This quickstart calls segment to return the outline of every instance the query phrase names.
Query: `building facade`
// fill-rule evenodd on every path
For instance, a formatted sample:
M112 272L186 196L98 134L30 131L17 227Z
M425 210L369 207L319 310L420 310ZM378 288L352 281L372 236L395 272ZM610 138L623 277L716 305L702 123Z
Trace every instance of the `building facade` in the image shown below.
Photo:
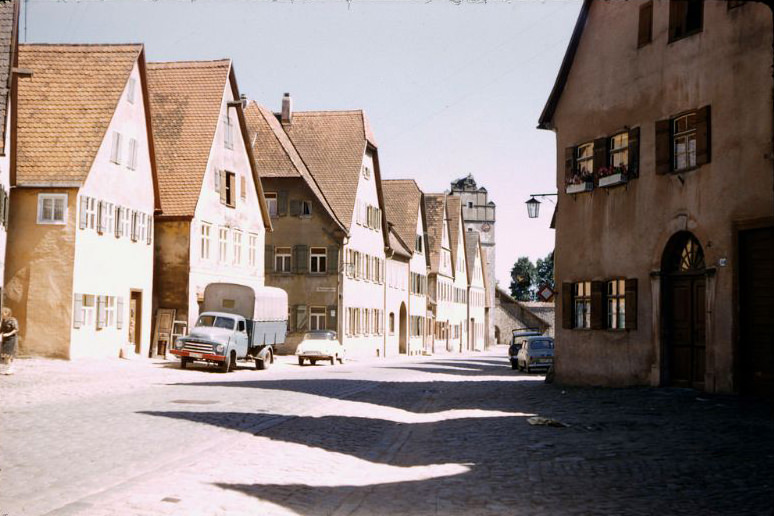
M12 121L15 115L16 103L15 95L18 70L18 32L19 4L18 0L13 0L0 4L0 178L0 307L4 301L4 278L9 210L9 203L11 183L11 156L13 152L11 138Z
M452 351L461 352L467 348L469 340L468 299L468 267L466 251L466 232L462 221L461 199L455 196L446 197L451 256L453 269L452 296L452 302L449 321L450 327L449 345Z
M772 25L770 9L757 2L648 1L616 2L584 1L561 71L540 120L540 127L557 132L556 279L561 288L556 329L556 379L568 383L616 385L666 385L692 387L712 392L774 393L774 330L771 323L774 258L772 179Z

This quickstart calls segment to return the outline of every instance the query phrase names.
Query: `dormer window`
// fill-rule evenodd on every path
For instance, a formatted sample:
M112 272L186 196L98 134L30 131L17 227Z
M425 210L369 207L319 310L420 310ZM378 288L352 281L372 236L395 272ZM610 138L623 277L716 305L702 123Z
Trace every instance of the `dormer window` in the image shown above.
M367 179L369 179L371 176L371 169L367 166L364 165L362 169L363 176Z
M229 149L233 149L234 145L234 137L233 124L231 119L228 114L223 118L224 126L224 142L225 148Z
M415 240L415 250L416 252L421 254L423 251L423 239L421 235L416 235Z

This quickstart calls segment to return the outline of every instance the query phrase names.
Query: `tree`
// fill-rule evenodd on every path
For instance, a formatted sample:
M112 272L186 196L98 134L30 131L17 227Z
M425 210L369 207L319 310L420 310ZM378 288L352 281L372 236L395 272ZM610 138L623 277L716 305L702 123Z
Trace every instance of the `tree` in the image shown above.
M512 297L517 300L522 301L528 301L533 298L532 287L536 278L536 269L534 264L530 261L528 257L519 257L511 271L511 280L510 289Z
M553 290L555 290L554 270L554 252L552 251L543 259L538 259L536 265L536 285L538 289L547 285Z

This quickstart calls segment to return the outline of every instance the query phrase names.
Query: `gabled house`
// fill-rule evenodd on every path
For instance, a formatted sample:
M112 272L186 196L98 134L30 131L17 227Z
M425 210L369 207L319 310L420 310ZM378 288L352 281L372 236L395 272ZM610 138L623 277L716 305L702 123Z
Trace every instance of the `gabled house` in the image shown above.
M284 270L275 270L271 277L272 285L284 288L293 283L288 299L292 307L289 343L298 342L304 332L313 327L336 329L348 355L366 357L383 356L385 343L384 291L386 234L377 147L364 111L331 111L293 112L291 97L286 93L278 117L284 136L279 136L282 149L294 163L292 168L278 168L269 181L277 203L277 219L283 228L272 242L275 264L281 264ZM303 182L281 179L296 174L293 169L301 173ZM279 259L278 251L292 249L289 258ZM288 267L299 277L290 280L284 267ZM299 186L291 195L290 186L283 190L283 184ZM262 117L266 123L270 122L265 110ZM256 147L256 155L260 160L261 150ZM275 135L279 128L271 122ZM309 179L303 178L308 170Z
M384 356L394 356L398 354L412 354L409 345L409 275L412 251L399 235L395 228L388 222L388 245L386 249L385 274L384 307L386 319L386 332Z
M146 355L149 347L153 266L153 216L158 207L157 186L144 50L142 45L20 45L18 66L33 75L17 81L18 95L11 198L5 299L20 323L20 349L25 353L64 358L91 356Z
M427 250L430 260L430 267L428 275L428 310L432 315L432 342L431 349L433 353L451 352L452 324L457 320L457 312L454 300L454 266L451 253L451 241L446 198L446 194L425 194L424 201L427 225Z
M465 232L465 242L466 262L468 266L467 273L468 286L467 291L468 309L467 313L468 329L468 338L466 349L480 351L484 350L487 344L487 301L489 288L486 279L486 257L479 234L471 229Z
M454 280L452 286L452 307L450 315L450 345L452 350L460 352L467 347L469 330L467 313L468 309L468 266L466 252L466 234L463 224L461 199L456 196L446 196L451 258L454 269Z
M382 180L382 187L385 201L386 213L391 232L391 250L393 238L399 239L403 249L409 253L409 259L405 272L407 294L404 297L407 304L408 320L408 328L407 343L403 352L410 354L427 353L431 352L431 342L430 335L432 331L428 314L427 292L428 286L429 255L427 251L426 223L424 196L414 180ZM387 311L389 321L393 312L388 304ZM391 284L388 272L388 287Z
M256 288L264 285L264 245L266 232L271 230L271 224L259 177L255 168L241 98L231 60L149 63L148 71L158 162L160 202L161 212L156 219L155 309L175 309L175 318L193 326L197 320L206 285L217 282L234 283ZM153 353L164 353L164 349L157 347Z
M772 215L772 21L770 8L758 2L647 1L607 2L585 0L559 73L538 125L556 133L558 205L556 215L556 281L561 287L557 310L555 379L568 383L603 385L642 385L691 387L711 392L738 392L774 396L774 296L774 219Z

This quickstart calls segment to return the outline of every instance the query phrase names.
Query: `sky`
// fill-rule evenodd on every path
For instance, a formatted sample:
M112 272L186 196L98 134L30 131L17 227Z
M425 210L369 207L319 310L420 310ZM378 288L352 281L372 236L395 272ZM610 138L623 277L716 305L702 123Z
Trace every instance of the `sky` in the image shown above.
M241 93L278 112L283 92L290 92L296 111L315 110L364 109L379 147L380 168L384 179L413 178L427 194L449 190L451 181L472 174L496 204L496 277L501 286L508 288L511 268L519 256L542 258L554 249L554 232L549 227L555 197L544 198L539 219L528 219L524 202L534 193L556 193L556 146L554 133L536 129L537 121L553 85L581 5L581 0L419 0L293 0L23 0L19 39L31 43L144 43L148 61L232 59Z

